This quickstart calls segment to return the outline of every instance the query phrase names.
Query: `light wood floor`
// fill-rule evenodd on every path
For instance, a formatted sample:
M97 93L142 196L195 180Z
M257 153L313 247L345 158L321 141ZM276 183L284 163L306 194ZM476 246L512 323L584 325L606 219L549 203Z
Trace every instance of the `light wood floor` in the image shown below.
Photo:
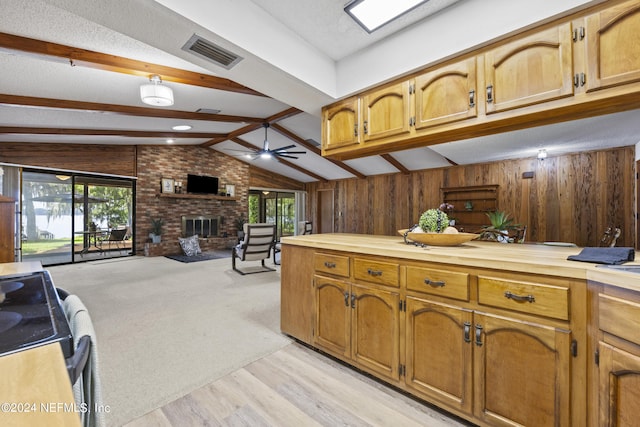
M297 343L292 343L281 350L251 364L129 423L125 427L158 426L299 426L423 426L436 427L469 426L464 421L450 417L389 388L360 373Z

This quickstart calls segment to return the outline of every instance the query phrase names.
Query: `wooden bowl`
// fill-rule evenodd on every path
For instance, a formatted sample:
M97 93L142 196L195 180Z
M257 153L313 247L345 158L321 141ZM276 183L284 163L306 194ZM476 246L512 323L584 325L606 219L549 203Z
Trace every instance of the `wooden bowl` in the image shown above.
M408 235L408 239L412 240L412 241L428 245L437 246L456 246L472 240L480 236L479 234L459 232L461 233L416 233L410 232Z

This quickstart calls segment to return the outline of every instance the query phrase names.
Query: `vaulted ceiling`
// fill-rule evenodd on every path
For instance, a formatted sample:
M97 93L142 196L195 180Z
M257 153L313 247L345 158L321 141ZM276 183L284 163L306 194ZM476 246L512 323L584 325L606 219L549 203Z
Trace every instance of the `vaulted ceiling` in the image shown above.
M351 94L567 10L593 3L582 0L544 0L523 8L508 0L432 0L377 32L367 34L343 12L345 0L236 0L232 1L173 0L0 0L0 71L0 142L57 142L75 144L167 144L168 137L183 145L203 145L302 182L348 178L445 166L534 156L539 148L546 148L550 155L637 144L640 126L636 111L414 149L340 162L320 157L320 107ZM194 34L242 58L229 70L182 48ZM151 107L141 103L138 86L148 82L149 74L159 74L174 93L176 103L169 107ZM271 124L267 135L271 149L294 144L296 151L307 151L297 159L245 160L240 154L263 147L265 121ZM188 132L171 130L177 123L193 126ZM470 25L474 23L491 22L492 25Z

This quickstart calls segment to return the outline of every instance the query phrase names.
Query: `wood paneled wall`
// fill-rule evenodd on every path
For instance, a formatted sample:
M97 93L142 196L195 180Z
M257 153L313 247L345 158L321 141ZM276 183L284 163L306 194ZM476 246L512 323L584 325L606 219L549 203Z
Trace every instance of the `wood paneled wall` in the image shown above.
M251 188L264 188L277 189L298 190L303 191L305 188L304 184L300 182L272 172L250 165L249 168L249 184Z
M451 187L499 184L498 209L510 212L517 222L528 227L527 241L558 241L573 242L580 246L597 246L604 231L609 225L622 227L622 234L617 246L637 246L636 231L636 171L633 146L618 149L588 152L548 158L542 162L535 159L513 160L419 171L408 174L396 174L318 183L307 184L308 196L307 211L311 220L317 222L317 190L330 189L334 191L334 219L336 232L396 235L398 230L416 223L421 213L430 208L437 208L442 201L440 188ZM535 172L532 179L522 179L523 172Z
M124 146L79 144L20 143L4 143L0 144L0 162L19 164L40 167L45 167L66 170L82 171L127 176L136 176L136 146L128 145Z

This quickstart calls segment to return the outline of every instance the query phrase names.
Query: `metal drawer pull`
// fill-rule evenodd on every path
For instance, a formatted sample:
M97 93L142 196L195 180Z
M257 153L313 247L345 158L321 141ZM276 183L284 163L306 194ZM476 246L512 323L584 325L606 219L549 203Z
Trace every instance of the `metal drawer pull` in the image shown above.
M374 270L370 268L367 271L368 274L375 277L380 276L382 276L383 272L383 271L378 270Z
M425 278L424 281L424 283L433 287L444 287L446 283L445 281L433 281L427 278Z
M469 93L469 107L474 107L475 105L475 90L470 90Z
M353 294L351 296L351 308L354 309L355 309L356 303L356 296L357 295Z
M511 291L506 291L504 294L505 297L512 300L520 302L527 302L531 303L535 302L535 297L532 295L525 295L527 296L517 295L510 292Z
M344 296L345 306L347 306L348 308L349 304L349 292L347 291L344 292Z
M328 268L336 268L336 264L332 262L325 261L324 264L325 267Z
M483 345L482 340L482 331L483 327L481 325L477 324L476 323L475 330L475 344L479 347Z
M471 323L469 322L464 322L464 341L468 343L472 342L471 341L470 334Z

